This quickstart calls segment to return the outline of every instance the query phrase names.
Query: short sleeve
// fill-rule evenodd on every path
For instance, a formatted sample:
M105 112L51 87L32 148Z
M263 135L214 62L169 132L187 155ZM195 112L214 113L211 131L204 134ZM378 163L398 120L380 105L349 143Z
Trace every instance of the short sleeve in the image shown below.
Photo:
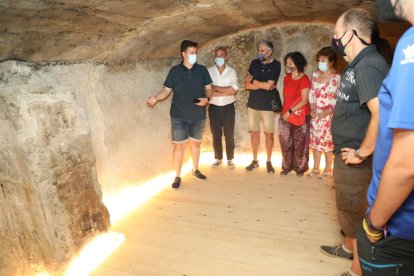
M236 71L233 69L231 70L230 79L230 85L233 89L237 91L238 89L238 84Z
M318 77L318 71L316 71L312 73L312 82L316 81L316 80Z
M250 75L254 76L255 72L254 71L254 61L254 60L250 62L252 63L250 63L248 71Z
M325 109L333 110L336 104L336 96L339 88L340 78L340 77L337 73L332 79L330 82L329 86L327 88L327 93L325 101Z
M333 101L336 102L336 97L339 89L340 81L341 78L339 74L336 74L333 78L331 83L329 87L328 94L328 99Z
M212 84L213 82L209 73L206 67L203 66L203 79L204 83L202 84L206 85L204 86Z
M304 89L309 88L311 87L311 83L308 76L305 74L302 78L300 82L300 85L299 90L302 91Z
M414 117L413 113L414 93L414 79L413 81L414 63L412 60L406 58L405 53L409 52L410 46L409 41L405 40L400 43L397 47L393 65L389 74L384 84L391 95L392 99L392 107L388 124L388 127L392 128L396 128L414 130Z
M281 71L281 66L280 62L279 62L275 60L274 73L273 72L271 79L269 80L273 80L275 83L275 85L278 81Z
M356 86L361 106L370 100L378 96L378 93L381 86L382 82L386 76L387 71L385 61L384 64L373 63L369 64L357 71L356 82Z
M175 82L175 77L176 79L174 68L175 67L171 68L169 72L163 85L163 86L168 88L173 89Z

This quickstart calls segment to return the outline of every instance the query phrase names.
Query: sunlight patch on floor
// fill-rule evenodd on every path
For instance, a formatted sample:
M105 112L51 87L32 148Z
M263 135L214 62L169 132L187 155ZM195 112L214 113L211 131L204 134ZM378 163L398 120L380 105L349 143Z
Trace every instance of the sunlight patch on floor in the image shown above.
M103 195L103 201L110 214L111 220L111 224L114 225L130 213L149 200L154 196L164 189L170 186L175 176L175 172L171 171L159 175L149 180L142 183L136 183L128 184L118 192L110 195ZM182 166L182 176L190 172L192 167L191 160Z
M170 185L176 174L172 171L157 176L143 183L129 184L117 193L108 196L104 194L103 201L109 212L112 226L116 224L127 215L134 211L161 191ZM125 240L125 236L121 233L110 232L102 235L95 238L83 248L79 256L72 261L67 271L66 275L71 276L85 276L94 270L110 256ZM182 167L183 175L191 171L191 160ZM45 276L49 274L41 275L37 276Z
M72 261L66 274L68 276L87 276L110 256L125 240L125 236L121 233L109 232L104 234L103 234L96 237L88 244L84 247L78 257L77 257Z

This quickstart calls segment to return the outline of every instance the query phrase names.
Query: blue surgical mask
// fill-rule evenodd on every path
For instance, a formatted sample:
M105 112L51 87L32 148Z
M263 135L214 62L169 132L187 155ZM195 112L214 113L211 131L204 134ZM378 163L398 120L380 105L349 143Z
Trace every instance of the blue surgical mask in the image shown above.
M325 72L329 69L328 66L327 62L318 62L318 67L320 71Z
M218 67L222 67L224 65L225 61L225 59L221 57L217 57L216 59L215 57L215 63Z
M195 54L190 54L188 58L188 62L193 65L194 64L197 62L197 55Z
M265 59L265 54L258 54L257 57L260 62L263 62Z

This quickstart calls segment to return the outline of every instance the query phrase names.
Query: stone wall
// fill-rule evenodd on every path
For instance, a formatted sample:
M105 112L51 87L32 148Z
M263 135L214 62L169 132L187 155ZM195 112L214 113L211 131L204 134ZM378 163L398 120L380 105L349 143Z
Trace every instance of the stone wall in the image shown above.
M83 244L98 233L107 230L110 225L108 212L102 201L102 193L110 194L127 185L132 185L172 168L169 117L170 98L153 108L146 107L145 99L162 89L162 84L169 69L177 60L161 60L119 65L72 64L62 63L27 63L14 61L0 62L0 213L0 238L1 242L0 259L0 275L23 275L29 271L61 271Z
M0 259L0 275L24 275L38 271L61 271L69 260L78 252L82 245L98 233L108 230L110 226L108 211L101 201L101 189L96 176L95 161L90 134L90 127L84 110L79 107L74 89L69 86L62 86L51 77L48 68L8 61L0 65L0 193L0 238L1 242Z
M169 118L170 98L158 104L153 108L149 108L146 104L146 99L161 90L164 79L172 65L178 62L173 59L137 62L118 65L74 64L62 66L47 66L52 78L58 81L61 86L74 88L77 101L87 117L91 130L92 147L96 156L96 164L99 182L103 184L103 192L115 192L122 185L134 184L149 178L158 173L172 168L172 161ZM163 156L162 161L159 156Z

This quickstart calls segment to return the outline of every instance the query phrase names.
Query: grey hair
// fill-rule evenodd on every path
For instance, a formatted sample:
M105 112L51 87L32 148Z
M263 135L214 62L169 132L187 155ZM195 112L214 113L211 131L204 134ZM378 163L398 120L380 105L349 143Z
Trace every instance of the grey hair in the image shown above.
M356 30L359 35L362 35L368 38L371 38L373 32L376 26L376 22L374 18L372 16L367 10L360 8L353 8L344 13L343 18L343 24L346 28L350 28Z
M272 51L272 54L274 50L274 46L273 43L269 40L261 40L258 44L258 45L263 44L270 50Z

